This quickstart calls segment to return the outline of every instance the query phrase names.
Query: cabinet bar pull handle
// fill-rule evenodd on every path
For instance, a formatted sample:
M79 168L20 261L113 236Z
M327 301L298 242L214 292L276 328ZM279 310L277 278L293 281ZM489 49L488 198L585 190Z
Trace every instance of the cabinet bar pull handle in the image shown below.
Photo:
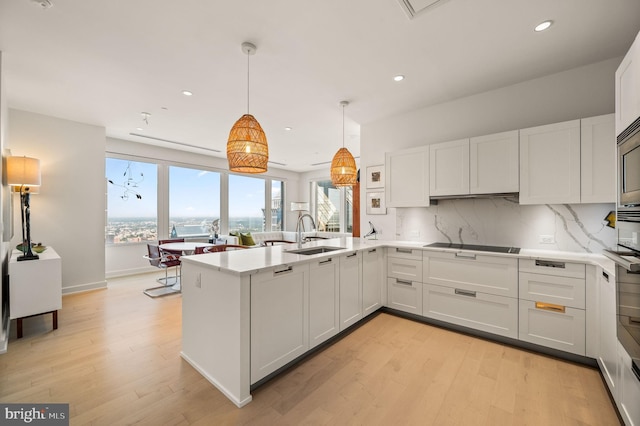
M455 253L455 257L473 260L477 259L475 254L459 253Z
M604 279L608 282L609 282L609 275L605 272L603 270L602 274Z
M565 313L565 306L548 303L542 302L536 302L535 305L536 309L546 310L555 312L564 313Z
M476 292L474 291L470 291L459 289L455 289L455 294L460 295L472 297L476 297Z
M564 269L565 267L565 263L563 262L552 261L544 260L536 260L535 263L536 266L547 267L556 268L560 268Z
M629 322L635 324L640 324L640 317L629 317Z
M291 272L293 269L293 267L292 266L288 266L286 269L278 270L279 271L274 271L274 275L285 273Z
M396 283L399 284L407 285L411 286L413 285L411 281L402 280L398 279L396 279Z
M345 257L350 258L356 256L357 256L357 252L355 252L353 253L348 255Z
M328 258L327 260L319 261L319 265L331 263L332 262L332 258Z
M371 249L367 252L372 253L374 253L378 250L376 249Z
M401 253L410 253L408 254L412 253L412 250L410 249L400 248L396 248L396 252Z

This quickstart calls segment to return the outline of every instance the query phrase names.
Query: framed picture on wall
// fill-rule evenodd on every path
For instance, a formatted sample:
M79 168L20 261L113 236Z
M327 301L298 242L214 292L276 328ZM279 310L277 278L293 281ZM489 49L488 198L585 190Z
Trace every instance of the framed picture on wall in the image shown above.
M367 189L378 188L384 188L385 183L384 180L384 165L378 165L376 166L371 166L367 167L367 171L366 184Z
M371 215L378 214L386 214L385 196L384 192L380 191L370 191L366 193L366 213Z

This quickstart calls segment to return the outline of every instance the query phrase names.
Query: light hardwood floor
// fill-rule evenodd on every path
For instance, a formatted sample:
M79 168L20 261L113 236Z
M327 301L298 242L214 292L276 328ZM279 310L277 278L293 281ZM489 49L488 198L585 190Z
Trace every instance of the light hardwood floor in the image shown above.
M69 402L72 425L109 425L132 424L155 425L297 425L301 424L418 425L618 425L619 421L597 370L385 314L378 315L336 343L256 390L251 403L239 410L180 357L181 335L181 295L152 299L142 294L143 289L154 285L154 274L110 280L108 289L65 296L59 316L59 330L51 331L51 315L24 319L24 338L17 340L13 329L7 353L0 356L0 401L7 403Z

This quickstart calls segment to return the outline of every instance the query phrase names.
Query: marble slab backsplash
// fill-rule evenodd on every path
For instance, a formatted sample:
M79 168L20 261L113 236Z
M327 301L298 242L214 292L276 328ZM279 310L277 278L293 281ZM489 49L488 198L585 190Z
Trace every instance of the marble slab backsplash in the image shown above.
M507 198L479 198L469 199L441 200L435 205L429 207L403 208L396 208L396 240L474 244L592 253L601 253L603 249L616 247L616 230L607 226L607 222L604 218L615 208L614 204L595 204L521 205L516 200ZM541 243L541 235L547 240L552 237L554 243Z

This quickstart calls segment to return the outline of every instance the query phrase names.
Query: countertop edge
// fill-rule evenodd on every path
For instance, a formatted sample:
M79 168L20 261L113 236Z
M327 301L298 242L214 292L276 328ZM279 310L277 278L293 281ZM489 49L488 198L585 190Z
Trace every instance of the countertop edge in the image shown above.
M406 248L417 249L427 252L466 252L481 253L488 256L524 259L545 259L584 263L598 266L608 273L615 275L615 264L612 260L601 254L532 249L521 249L520 253L500 253L457 249L424 247L429 243L410 241L366 240L359 238L335 238L305 243L304 248L324 246L339 246L345 248L330 252L307 256L298 254L288 253L289 246L285 245L269 247L258 247L245 250L199 255L183 256L181 260L187 263L193 263L233 275L244 276L277 267L307 263L334 256L339 256L354 251L359 251L374 248ZM256 262L258 252L262 255L262 262ZM243 260L248 264L243 266Z

